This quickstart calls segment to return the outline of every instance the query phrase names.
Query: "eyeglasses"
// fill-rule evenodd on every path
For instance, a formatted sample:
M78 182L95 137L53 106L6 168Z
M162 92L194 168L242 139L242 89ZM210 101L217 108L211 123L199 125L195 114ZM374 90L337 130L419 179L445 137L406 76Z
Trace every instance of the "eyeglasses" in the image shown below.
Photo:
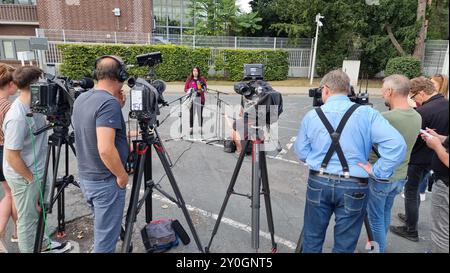
M414 99L419 93L419 92L410 97L411 100L415 100Z

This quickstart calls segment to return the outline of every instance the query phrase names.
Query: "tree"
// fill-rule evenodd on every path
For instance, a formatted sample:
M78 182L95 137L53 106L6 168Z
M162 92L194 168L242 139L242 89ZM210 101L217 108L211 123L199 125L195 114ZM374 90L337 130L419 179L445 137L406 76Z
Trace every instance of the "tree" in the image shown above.
M251 34L258 36L268 36L273 37L278 36L276 30L269 28L274 24L284 22L278 15L276 11L277 7L276 0L254 0L249 2L253 13L257 13L262 19L260 23L261 29L256 31Z
M254 32L262 27L258 24L262 19L255 13L246 14L241 12L234 0L190 0L189 8L190 10L190 14L195 20L194 26L197 34L204 35L220 36L233 35L239 35L245 32Z
M293 38L306 37L315 37L315 15L320 12L324 17L323 22L324 26L320 30L318 49L317 73L322 74L330 70L341 66L344 59L358 57L361 61L363 73L375 74L384 69L388 60L396 56L411 55L415 49L417 33L419 32L421 25L417 18L417 6L418 0L380 0L378 5L367 5L366 1L344 0L329 1L321 0L274 0L272 5L280 21L271 25L272 29L276 30L279 35L286 35Z

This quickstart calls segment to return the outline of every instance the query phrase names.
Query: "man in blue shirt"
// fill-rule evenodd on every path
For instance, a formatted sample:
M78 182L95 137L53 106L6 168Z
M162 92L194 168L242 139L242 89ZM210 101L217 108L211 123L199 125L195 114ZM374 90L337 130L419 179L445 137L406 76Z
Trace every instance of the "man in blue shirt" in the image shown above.
M335 213L334 242L333 252L340 252L351 253L355 250L365 215L369 189L367 184L369 175L374 179L385 180L390 178L398 165L405 158L406 146L404 139L379 112L368 106L355 107L348 97L350 85L349 77L343 72L339 70L334 70L325 75L321 82L322 98L325 104L320 109L329 123L328 130L319 115L319 111L313 110L307 113L302 122L295 145L295 151L300 160L306 163L310 169L310 173L308 181L304 219L304 238L303 253L322 252L322 248L331 215ZM361 165L366 164L373 144L377 144L380 158L367 172ZM336 129L346 113L351 107L354 112L349 116L348 121L344 127ZM332 128L337 131L341 131L340 135L328 131ZM328 160L324 160L330 149L332 153ZM335 140L332 148L332 142L331 134Z
M128 183L128 175L124 167L128 154L128 146L126 136L126 127L121 110L125 102L125 96L122 90L123 84L126 79L126 68L122 60L115 56L103 56L96 61L95 76L98 81L97 86L93 89L80 95L74 103L73 118L79 175L81 188L87 202L94 214L94 253L109 253L115 251L120 232L125 202L126 187Z

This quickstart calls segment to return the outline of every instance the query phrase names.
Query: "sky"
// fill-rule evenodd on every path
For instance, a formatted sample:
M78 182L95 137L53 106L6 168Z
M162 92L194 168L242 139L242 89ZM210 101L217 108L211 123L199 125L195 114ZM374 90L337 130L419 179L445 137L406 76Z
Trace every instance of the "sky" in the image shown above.
M250 12L251 10L251 8L248 3L252 0L236 0L237 3L240 7L242 11L246 12Z

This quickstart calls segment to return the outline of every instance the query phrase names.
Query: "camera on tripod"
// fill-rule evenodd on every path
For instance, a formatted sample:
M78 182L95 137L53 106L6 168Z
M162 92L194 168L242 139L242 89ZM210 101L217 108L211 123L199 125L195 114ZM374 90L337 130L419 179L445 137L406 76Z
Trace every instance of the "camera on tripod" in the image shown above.
M164 81L155 79L154 66L163 62L162 57L160 52L155 52L137 56L136 58L139 66L149 66L149 72L146 79L142 78L130 78L127 85L131 88L130 93L130 118L145 122L154 127L157 126L157 117L160 113L159 106L161 104L165 105L166 103L163 97L163 93L166 89L166 85Z
M364 93L360 92L357 94L355 93L354 88L353 86L350 86L350 88L348 96L351 101L358 104L363 105L371 105L369 101L369 95L366 90ZM319 107L323 105L324 103L322 99L322 87L317 87L319 88L315 88L309 89L309 97L313 97L313 107Z
M73 103L75 99L82 93L95 86L93 80L89 78L85 78L79 81L74 81L67 77L61 76L57 77L46 73L45 79L31 85L30 84L31 98L31 103L30 108L32 113L39 113L45 115L49 121L55 123L55 126L69 126Z
M249 122L259 126L263 125L260 121L264 120L266 125L272 124L278 120L278 116L283 112L283 103L281 94L272 88L263 78L263 64L244 64L244 80L249 80L249 82L239 82L234 85L234 89L236 93L244 97L243 101L244 113L245 117L249 118Z

